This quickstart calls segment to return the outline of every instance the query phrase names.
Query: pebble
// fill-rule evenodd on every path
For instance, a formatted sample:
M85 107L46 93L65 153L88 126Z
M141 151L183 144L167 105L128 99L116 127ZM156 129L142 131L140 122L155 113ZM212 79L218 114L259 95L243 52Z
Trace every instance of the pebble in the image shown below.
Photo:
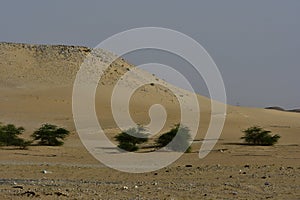
M267 186L272 185L268 182L265 182L264 185Z
M65 193L58 191L60 192L56 192L53 194L56 194L58 196L66 196L64 197L70 196L66 193Z
M32 191L27 191L21 194L22 195L26 195L28 197L32 196L36 196L36 193Z

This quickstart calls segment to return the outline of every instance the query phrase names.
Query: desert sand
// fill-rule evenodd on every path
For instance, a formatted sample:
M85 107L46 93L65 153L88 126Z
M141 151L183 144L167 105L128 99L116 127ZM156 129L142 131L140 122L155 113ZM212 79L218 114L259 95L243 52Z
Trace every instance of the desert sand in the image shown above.
M197 96L201 110L201 119L197 135L192 144L192 153L187 153L171 165L155 172L135 174L121 172L107 167L92 157L82 144L75 129L72 113L72 87L77 72L84 59L90 52L89 48L73 46L37 45L0 43L0 123L10 123L27 128L24 137L29 138L30 134L44 123L52 123L69 129L72 133L65 141L64 145L60 147L38 146L30 146L28 150L21 150L17 148L5 147L0 148L0 199L25 199L29 198L44 199L199 199L300 199L300 114L267 109L228 106L225 125L220 138L213 150L205 159L199 159L198 153L206 132L211 115L209 99L200 95ZM168 116L163 132L169 129L180 120L179 103L162 79L160 85L146 85L138 90L130 100L130 113L135 123L146 124L150 122L148 111L151 105L158 103L165 106ZM114 136L120 131L114 122L110 107L110 100L112 89L121 76L135 67L119 57L105 73L99 82L96 97L96 107L98 119L106 134L113 141ZM253 125L257 125L280 135L282 139L274 146L252 146L242 145L242 130ZM143 76L137 76L132 82L141 82L153 78L152 74L142 72ZM189 92L176 88L188 97Z

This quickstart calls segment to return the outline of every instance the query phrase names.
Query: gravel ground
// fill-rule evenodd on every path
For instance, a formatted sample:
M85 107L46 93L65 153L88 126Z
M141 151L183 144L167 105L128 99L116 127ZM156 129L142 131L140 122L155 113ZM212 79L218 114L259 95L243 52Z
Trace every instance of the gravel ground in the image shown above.
M0 195L1 199L51 199L57 198L62 199L285 199L300 199L299 167L268 165L248 165L248 164L237 166L209 165L185 165L171 166L155 172L140 174L131 174L119 172L103 167L83 167L55 165L0 165L2 173L9 168L10 173L15 173L15 177L19 177L23 176L23 178L0 178ZM40 170L45 168L48 170Z

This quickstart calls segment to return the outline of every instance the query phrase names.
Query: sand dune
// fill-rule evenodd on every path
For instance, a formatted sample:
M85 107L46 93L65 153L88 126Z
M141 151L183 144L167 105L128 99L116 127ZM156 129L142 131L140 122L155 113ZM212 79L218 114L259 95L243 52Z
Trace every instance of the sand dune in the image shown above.
M0 150L1 157L0 164L1 172L0 178L39 178L43 177L58 179L62 178L75 180L84 179L91 179L91 173L96 173L109 179L114 180L122 176L121 183L117 183L115 187L102 185L100 189L106 189L107 193L124 195L124 200L135 195L137 191L125 191L119 188L126 184L132 185L140 183L142 189L139 195L155 199L155 193L160 198L172 198L173 192L180 187L180 179L176 179L176 170L185 177L185 181L189 180L195 185L189 189L204 198L204 194L213 199L225 197L230 198L238 197L250 199L263 198L270 196L280 200L283 196L292 199L300 198L299 190L300 148L300 114L266 109L229 106L223 131L220 140L212 153L207 158L200 160L197 153L207 130L211 115L210 100L200 95L196 95L199 102L201 119L196 139L192 145L194 153L185 155L168 168L169 176L155 177L151 174L131 176L125 175L103 167L103 172L97 168L99 163L87 152L81 143L75 129L72 114L72 89L76 74L85 58L91 50L85 47L67 46L32 45L24 44L0 43L0 121L4 123L12 123L26 128L26 136L43 123L48 122L66 127L72 131L72 135L66 140L65 147L32 147L27 151L13 150ZM130 114L135 122L141 124L148 124L150 120L148 112L152 104L160 104L164 106L168 115L163 131L168 129L180 120L180 109L178 100L168 88L172 88L183 95L190 96L190 92L172 86L146 72L139 71L136 77L125 83L127 88L137 83L156 79L161 83L153 85L148 84L138 89L134 94L130 102ZM134 71L134 66L119 57L105 72L98 85L96 97L96 109L99 121L105 132L111 139L119 130L113 118L110 103L113 87L122 76L129 71ZM273 147L255 147L238 145L234 143L240 143L241 130L254 125L258 125L281 135L279 143ZM239 174L231 171L237 170L246 164L256 166L248 172L252 174L261 173L271 174L273 178L266 178L274 187L268 187L262 182L260 177L246 179ZM161 186L160 193L158 189L151 186L148 190L143 187L143 179L145 185L155 182L162 182L168 178L173 181L177 189L171 187ZM282 178L277 172L279 167L293 167L290 178ZM10 193L7 188L9 184L0 185L0 196L8 198L12 195L22 193L15 191ZM180 200L190 193L184 184L181 193L177 194ZM54 174L42 175L38 171L43 168L50 168ZM202 179L207 179L211 185L195 187ZM111 54L107 53L96 62L105 63ZM179 167L191 163L194 169L188 170ZM197 171L197 166L201 169L208 165L207 174ZM69 190L68 195L75 198L77 190ZM45 194L38 184L36 191L41 195ZM294 184L290 190L282 188L287 184ZM270 166L269 171L258 168L264 165ZM251 196L249 191L258 192L258 196ZM63 174L66 168L72 171L73 175L69 173ZM87 198L94 195L87 193L81 198ZM232 182L230 187L224 186L224 182ZM222 164L220 168L212 169L216 164ZM24 169L24 173L20 173L19 164ZM48 163L48 165L39 167L39 163ZM235 175L233 179L227 179L232 173ZM66 190L73 184L68 183ZM197 187L206 188L200 191ZM217 172L223 170L223 175ZM242 185L248 181L248 186ZM95 187L93 191L100 191ZM221 154L219 149L224 149ZM81 172L76 175L76 170ZM188 176L187 172L194 175ZM24 198L17 195L16 198ZM220 179L215 180L219 175ZM277 183L281 187L276 187Z

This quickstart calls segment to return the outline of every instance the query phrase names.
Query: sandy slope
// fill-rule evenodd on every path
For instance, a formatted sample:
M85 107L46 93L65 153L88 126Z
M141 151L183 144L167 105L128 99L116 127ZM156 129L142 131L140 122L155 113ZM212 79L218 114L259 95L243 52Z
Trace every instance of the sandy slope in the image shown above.
M138 197L142 199L191 199L229 199L234 198L249 199L266 198L283 199L300 199L300 181L299 177L300 163L300 122L300 114L253 108L248 108L229 106L225 126L220 139L214 151L204 159L200 160L197 153L206 132L210 117L210 102L206 97L198 96L199 103L201 110L201 121L196 140L192 145L194 153L184 155L175 163L167 168L160 170L157 175L150 173L134 175L118 172L105 167L93 158L85 149L81 143L75 130L72 115L72 86L75 76L89 49L82 47L31 45L0 43L0 121L26 127L26 136L43 123L48 122L67 127L73 132L63 147L32 147L28 150L0 149L0 197L11 198L25 198L24 192L31 190L42 198L52 199L54 195L59 196L56 192L60 190L71 198L120 199L134 199ZM147 85L139 89L132 98L130 104L130 113L136 122L142 124L148 124L150 120L148 113L150 106L158 103L164 105L168 114L168 118L164 128L166 130L179 121L180 115L178 102L172 92L166 88L172 87L160 80L161 85ZM118 131L111 114L110 103L112 88L124 73L133 70L133 66L127 63L122 59L117 59L100 80L96 96L96 108L99 121L108 136L112 138ZM257 147L240 145L241 130L253 125L258 125L281 135L280 143L273 147ZM127 83L129 88L135 82L141 82L155 78L150 74L142 72L143 76L137 76ZM14 181L24 186L24 189L15 189L10 185ZM37 183L33 186L25 181L29 179L35 179ZM42 169L51 170L52 174L41 174ZM192 95L185 91L174 88L187 96ZM107 58L103 57L99 61L104 63ZM191 168L184 167L187 164L192 164ZM121 189L125 184L129 189ZM98 185L92 181L99 181ZM250 168L243 166L249 164ZM48 181L54 179L52 183Z

